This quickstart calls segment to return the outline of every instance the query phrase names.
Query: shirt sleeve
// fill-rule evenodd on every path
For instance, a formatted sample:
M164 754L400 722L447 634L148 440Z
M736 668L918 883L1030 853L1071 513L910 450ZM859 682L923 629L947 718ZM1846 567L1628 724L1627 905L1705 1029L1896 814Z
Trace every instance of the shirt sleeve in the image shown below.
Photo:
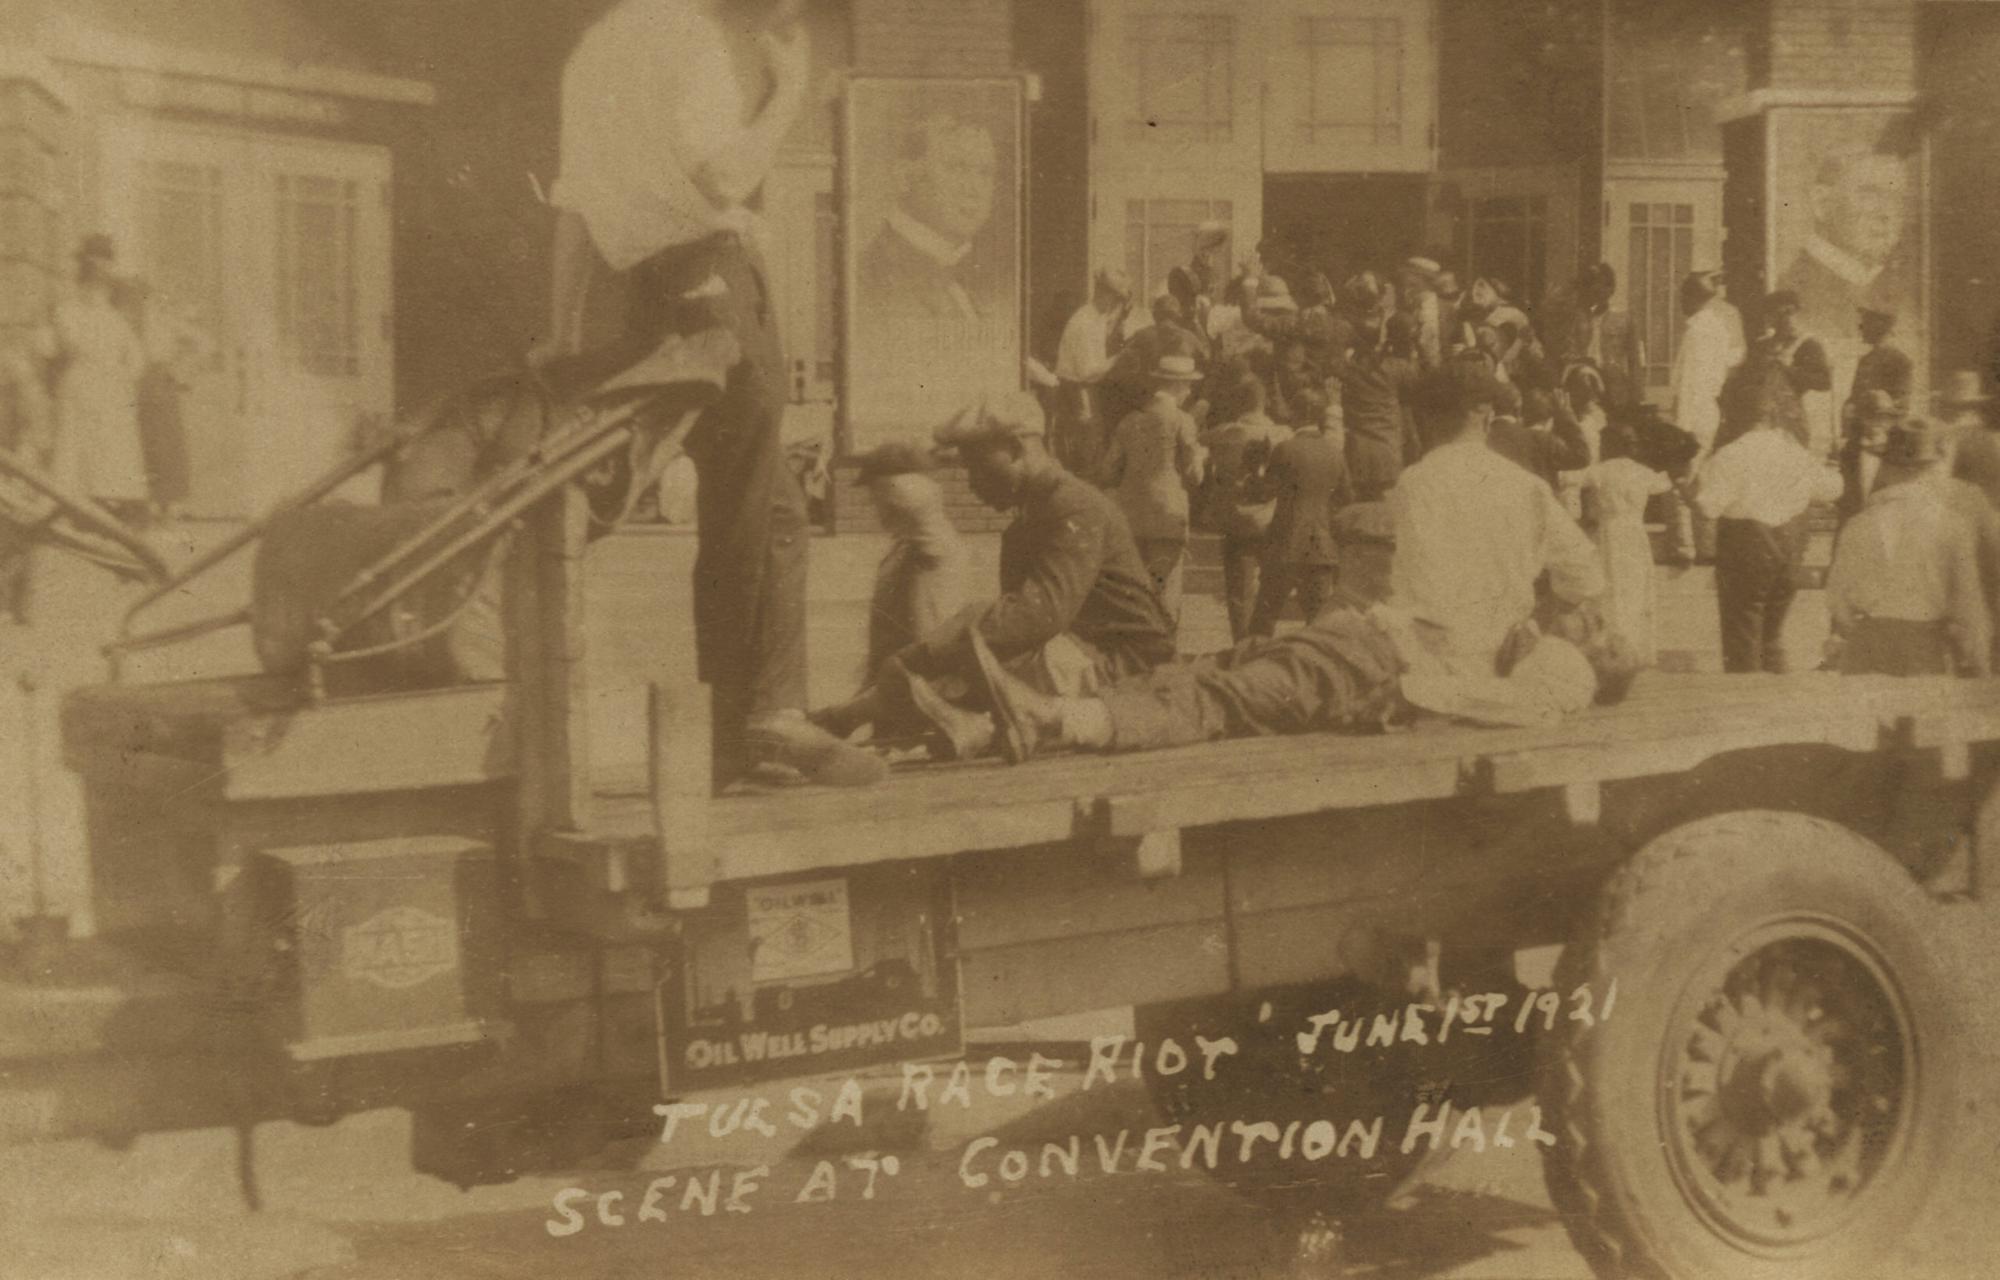
M1736 501L1737 453L1732 446L1714 453L1701 467L1696 487L1694 504L1704 516L1713 519Z
M1093 382L1103 374L1109 362L1106 352L1101 349L1094 351L1088 317L1080 310L1066 324L1059 347L1055 373L1061 379L1079 382Z
M1085 509L1065 513L1040 547L1018 588L995 601L978 621L978 629L998 656L1005 658L1032 651L1069 629L1097 578L1102 562L1106 534L1101 521Z

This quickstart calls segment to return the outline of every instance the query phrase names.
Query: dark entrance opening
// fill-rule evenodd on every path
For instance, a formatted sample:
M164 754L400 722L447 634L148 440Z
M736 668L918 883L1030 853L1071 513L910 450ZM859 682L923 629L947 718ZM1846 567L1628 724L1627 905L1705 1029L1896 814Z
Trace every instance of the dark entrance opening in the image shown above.
M1424 252L1426 178L1407 175L1273 175L1266 178L1264 193L1265 240L1272 245L1272 269L1295 270L1300 267L1325 271L1336 287L1351 274L1367 268L1389 269L1407 257Z

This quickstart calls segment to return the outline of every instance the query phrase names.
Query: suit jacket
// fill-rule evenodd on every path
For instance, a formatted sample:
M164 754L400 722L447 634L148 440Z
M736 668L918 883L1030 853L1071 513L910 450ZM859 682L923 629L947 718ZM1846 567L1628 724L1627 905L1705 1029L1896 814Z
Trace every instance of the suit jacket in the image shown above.
M901 320L915 319L960 323L979 318L979 305L953 271L916 247L893 227L885 226L866 247L859 264L857 288L862 316L878 314Z
M1028 654L1066 632L1095 649L1112 675L1136 673L1175 657L1177 628L1159 599L1122 512L1107 494L1058 467L1029 480L1018 516L1001 536L999 598L960 617L971 622L1002 661ZM961 628L945 627L914 647L905 659L910 671L927 676L950 670L962 638Z
M1263 475L1252 490L1256 496L1276 499L1276 508L1263 548L1263 559L1272 564L1324 566L1338 563L1337 546L1332 533L1332 514L1352 501L1353 493L1344 456L1322 431L1306 429L1275 446Z

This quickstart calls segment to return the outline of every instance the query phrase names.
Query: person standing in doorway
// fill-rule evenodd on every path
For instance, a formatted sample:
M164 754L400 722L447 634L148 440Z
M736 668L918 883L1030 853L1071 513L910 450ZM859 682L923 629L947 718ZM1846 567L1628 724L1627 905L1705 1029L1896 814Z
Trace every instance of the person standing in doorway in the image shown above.
M144 518L150 498L137 410L139 381L148 360L144 344L127 313L118 306L115 245L107 235L93 234L83 239L76 254L77 270L74 293L57 304L45 325L34 336L31 348L54 399L54 434L50 468L56 479L97 500L122 518Z
M1680 292L1680 308L1685 322L1672 376L1674 422L1697 440L1700 450L1693 463L1697 470L1714 449L1722 418L1719 401L1728 375L1747 353L1739 314L1729 302L1719 271L1697 271L1684 279ZM1672 558L1681 564L1713 562L1716 553L1715 532L1700 513L1685 502L1677 503L1670 531Z
M1715 574L1724 669L1728 673L1784 672L1787 668L1783 644L1784 626L1796 591L1795 572L1801 557L1804 514L1813 501L1830 501L1840 494L1840 476L1793 438L1771 412L1759 378L1732 379L1725 415L1746 425L1741 435L1703 462L1695 483L1694 504L1703 516L1715 522Z
M862 785L885 776L882 761L813 726L805 717L808 514L806 496L786 463L781 433L787 371L751 206L805 100L810 62L800 0L622 0L588 30L569 59L563 75L559 175L550 195L556 209L549 336L532 355L543 362L581 349L583 309L597 258L625 278L630 297L623 340L581 364L586 387L632 368L664 345L717 329L732 334L742 351L721 398L703 412L685 443L699 476L694 606L699 671L714 701L715 777L719 786L768 763L827 784Z
M1152 400L1120 422L1105 459L1104 482L1114 493L1135 538L1142 559L1169 618L1179 619L1181 579L1190 526L1189 492L1201 482L1202 457L1196 424L1184 408L1202 372L1194 360L1184 355L1161 356L1153 371Z

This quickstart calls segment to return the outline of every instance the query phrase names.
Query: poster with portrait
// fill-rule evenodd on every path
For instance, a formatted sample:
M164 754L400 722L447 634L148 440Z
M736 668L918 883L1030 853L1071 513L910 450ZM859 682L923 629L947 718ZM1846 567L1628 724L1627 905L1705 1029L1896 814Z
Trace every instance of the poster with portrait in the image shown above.
M926 442L935 427L984 389L1019 387L1024 364L1023 297L1024 155L1021 82L1014 79L856 78L848 82L844 139L843 419L845 452L858 455L888 441Z
M1926 169L1920 135L1910 111L1890 108L1790 107L1775 109L1770 120L1771 212L1769 277L1773 288L1795 291L1802 301L1799 329L1823 342L1835 369L1835 403L1842 399L1864 345L1860 335L1860 309L1878 310L1896 317L1892 340L1911 356L1919 370L1926 368L1929 321L1924 286Z

